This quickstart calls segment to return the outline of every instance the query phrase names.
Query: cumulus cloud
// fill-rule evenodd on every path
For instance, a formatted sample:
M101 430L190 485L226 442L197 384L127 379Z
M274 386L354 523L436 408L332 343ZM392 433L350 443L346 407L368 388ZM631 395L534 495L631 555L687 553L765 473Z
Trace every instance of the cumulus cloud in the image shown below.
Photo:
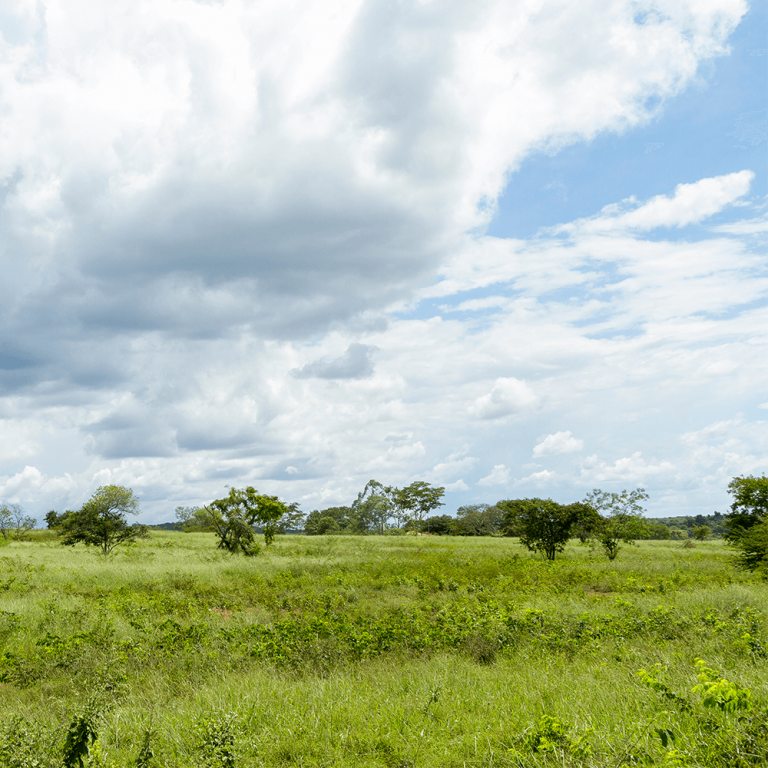
M8 5L0 48L0 390L0 420L14 447L3 446L2 494L40 504L79 504L101 483L134 485L160 520L171 516L174 505L216 498L227 483L251 483L310 505L349 501L372 475L396 484L427 476L460 494L484 480L476 467L512 468L526 461L535 435L548 434L566 419L580 435L618 421L628 409L656 419L665 402L689 404L693 386L703 399L760 401L754 381L765 380L762 349L766 284L762 255L742 238L764 226L755 217L692 243L643 240L653 226L683 227L742 199L752 175L745 170L665 190L644 203L626 203L528 241L482 237L501 191L527 156L645 124L694 79L702 61L726 53L728 36L747 9L741 0L664 2L642 19L630 0L551 1L543 14L500 0L473 4L308 0L298 8L278 2L159 0L145 2L76 0L65 12L52 0ZM582 474L578 461L570 471L576 482L650 472L664 462L635 460L633 440L616 438ZM444 310L418 300L445 296ZM672 427L657 439L677 445ZM750 455L751 432L737 455ZM542 470L530 482L556 480ZM605 457L630 456L625 466ZM54 438L66 432L67 451Z
M499 419L519 412L536 404L537 398L527 383L512 377L505 377L497 379L489 393L478 398L469 410L470 414L481 419Z
M484 486L506 485L510 479L510 470L503 464L499 464L494 466L492 471L487 475L479 480L477 485Z
M649 462L644 459L641 452L637 451L630 456L617 459L611 464L599 459L595 454L585 460L581 475L593 483L616 482L639 484L643 484L652 477L663 474L669 475L675 472L675 465L666 460Z
M577 452L583 450L584 444L583 440L573 437L570 431L560 431L540 439L533 451L533 456L537 457L556 454L563 454Z
M347 379L357 379L369 377L373 374L373 364L370 357L375 348L370 346L358 343L354 343L349 346L343 356L330 360L319 360L305 365L301 368L293 371L293 375L297 378Z
M429 471L423 474L423 479L435 484L443 484L460 474L473 468L477 462L477 458L470 456L463 455L459 452L451 455L444 461L438 463Z

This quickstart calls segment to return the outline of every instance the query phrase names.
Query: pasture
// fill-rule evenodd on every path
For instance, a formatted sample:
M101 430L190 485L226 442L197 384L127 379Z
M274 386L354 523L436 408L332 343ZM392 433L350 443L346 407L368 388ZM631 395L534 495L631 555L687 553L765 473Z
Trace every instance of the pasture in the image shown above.
M0 548L0 766L76 766L77 740L88 745L85 766L383 766L389 768L488 766L743 766L768 763L768 582L733 567L731 550L721 542L646 541L624 547L612 563L599 551L573 541L553 563L527 552L515 539L395 536L283 536L255 557L232 556L216 550L213 534L153 532L150 538L118 549L108 558L82 546L64 548L48 531Z

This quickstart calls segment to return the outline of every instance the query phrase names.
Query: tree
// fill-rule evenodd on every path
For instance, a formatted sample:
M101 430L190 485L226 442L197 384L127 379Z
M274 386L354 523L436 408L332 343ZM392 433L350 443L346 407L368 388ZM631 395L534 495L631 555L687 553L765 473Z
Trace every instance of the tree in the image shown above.
M620 494L606 492L595 488L585 499L583 503L597 512L602 518L597 530L598 537L609 559L613 560L617 556L621 542L631 544L638 538L643 537L644 527L644 509L641 502L650 498L643 488L631 491L623 490Z
M255 555L258 551L258 546L255 541L255 526L261 527L267 547L271 544L278 530L278 520L289 511L287 506L276 497L259 494L253 487L249 486L242 490L232 489L227 497L213 501L205 508L211 525L219 540L218 548L225 549L231 553L241 552L246 555Z
M504 518L504 512L497 506L491 506L487 504L477 504L459 507L457 511L457 518L454 525L454 534L465 536L488 536L496 534L500 531Z
M457 520L449 515L443 514L444 515L432 516L420 522L419 527L420 531L429 533L435 535L455 535Z
M711 532L709 526L705 525L699 525L692 528L694 536L698 541L703 541L707 539Z
M13 521L15 512L15 508L19 505L11 504L2 504L0 507L0 533L4 539L8 539L9 535L13 528Z
M139 524L127 525L126 514L136 515L139 511L139 501L131 489L115 485L107 485L99 488L80 510L65 515L60 527L63 534L62 545L72 545L82 542L87 546L92 545L99 547L104 555L108 555L117 545L148 536L147 527Z
M54 510L50 510L44 517L48 529L56 529L63 523L64 519L72 513L72 512L68 510L63 513L58 513Z
M571 535L573 527L578 517L578 511L574 505L562 505L550 499L531 498L533 499L511 500L503 502L505 511L505 528L519 531L521 543L530 550L543 553L548 560L554 560L557 552L562 552Z
M352 503L350 517L357 517L357 526L363 530L371 530L383 535L388 521L396 511L392 496L395 489L383 486L380 482L372 479L366 485L363 491L359 493L357 499Z
M285 534L291 531L300 531L304 528L305 522L306 514L300 510L298 502L293 502L285 505L286 510L276 523L276 532L280 534Z
M577 502L568 506L576 513L576 519L572 533L578 538L582 544L589 542L600 530L603 520L599 513L589 505L583 502Z
M175 515L178 521L177 525L183 532L206 532L213 531L210 514L206 507L195 506L178 506L175 511Z
M410 519L420 522L430 512L440 506L444 505L442 501L445 491L444 487L435 487L424 481L415 481L405 488L399 489L394 488L389 490L397 510L402 512L403 519Z
M6 504L0 505L0 533L4 539L8 538L10 533L13 532L17 540L22 538L23 534L28 531L34 529L37 521L25 514L22 506L18 504Z
M766 567L768 563L768 518L766 518L744 530L742 534L735 544L741 551L738 558L739 565L743 568L753 571Z
M725 515L726 532L724 537L732 543L737 542L746 531L766 518L768 511L768 476L755 477L751 475L744 477L734 477L728 485L728 491L734 498L730 514Z

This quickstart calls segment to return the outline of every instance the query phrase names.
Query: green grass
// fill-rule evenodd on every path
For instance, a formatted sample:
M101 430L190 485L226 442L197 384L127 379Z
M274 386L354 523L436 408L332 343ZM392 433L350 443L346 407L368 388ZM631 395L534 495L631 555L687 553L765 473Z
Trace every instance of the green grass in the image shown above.
M107 558L83 547L65 548L45 531L0 550L0 765L63 766L63 744L73 718L87 711L99 737L90 765L222 766L707 765L764 765L768 759L768 735L758 726L768 709L766 582L733 567L732 552L719 540L684 548L677 542L645 542L623 549L613 563L588 547L572 544L552 564L527 552L514 539L426 537L283 537L255 558L233 557L217 551L212 535L160 532ZM702 658L735 687L751 690L751 709L733 713L705 707L696 686L695 658ZM660 680L656 691L638 678L641 667ZM154 758L136 761L147 734Z

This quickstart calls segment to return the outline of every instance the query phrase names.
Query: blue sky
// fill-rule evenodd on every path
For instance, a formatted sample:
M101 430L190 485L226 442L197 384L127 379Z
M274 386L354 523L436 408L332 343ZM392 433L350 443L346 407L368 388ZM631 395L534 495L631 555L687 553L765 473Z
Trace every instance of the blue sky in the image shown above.
M20 503L33 515L80 505L100 484L117 483L137 490L147 522L171 519L175 507L220 498L227 485L251 485L309 509L351 502L370 478L398 486L420 479L446 486L446 512L463 504L537 495L573 502L592 489L648 488L650 515L697 514L726 509L729 478L768 469L767 238L768 226L768 20L765 6L740 0L539 0L430 1L304 0L300 3L178 0L109 3L13 0L0 14L0 196L0 502Z
M728 41L731 53L708 61L684 92L662 104L658 116L646 124L620 134L607 132L588 142L579 142L552 155L540 153L529 156L513 174L498 202L498 211L486 233L498 237L528 237L536 234L539 229L593 214L604 206L632 196L643 199L706 176L716 176L750 167L756 174L751 193L759 197L768 194L766 135L766 94L768 90L768 7L754 2Z

